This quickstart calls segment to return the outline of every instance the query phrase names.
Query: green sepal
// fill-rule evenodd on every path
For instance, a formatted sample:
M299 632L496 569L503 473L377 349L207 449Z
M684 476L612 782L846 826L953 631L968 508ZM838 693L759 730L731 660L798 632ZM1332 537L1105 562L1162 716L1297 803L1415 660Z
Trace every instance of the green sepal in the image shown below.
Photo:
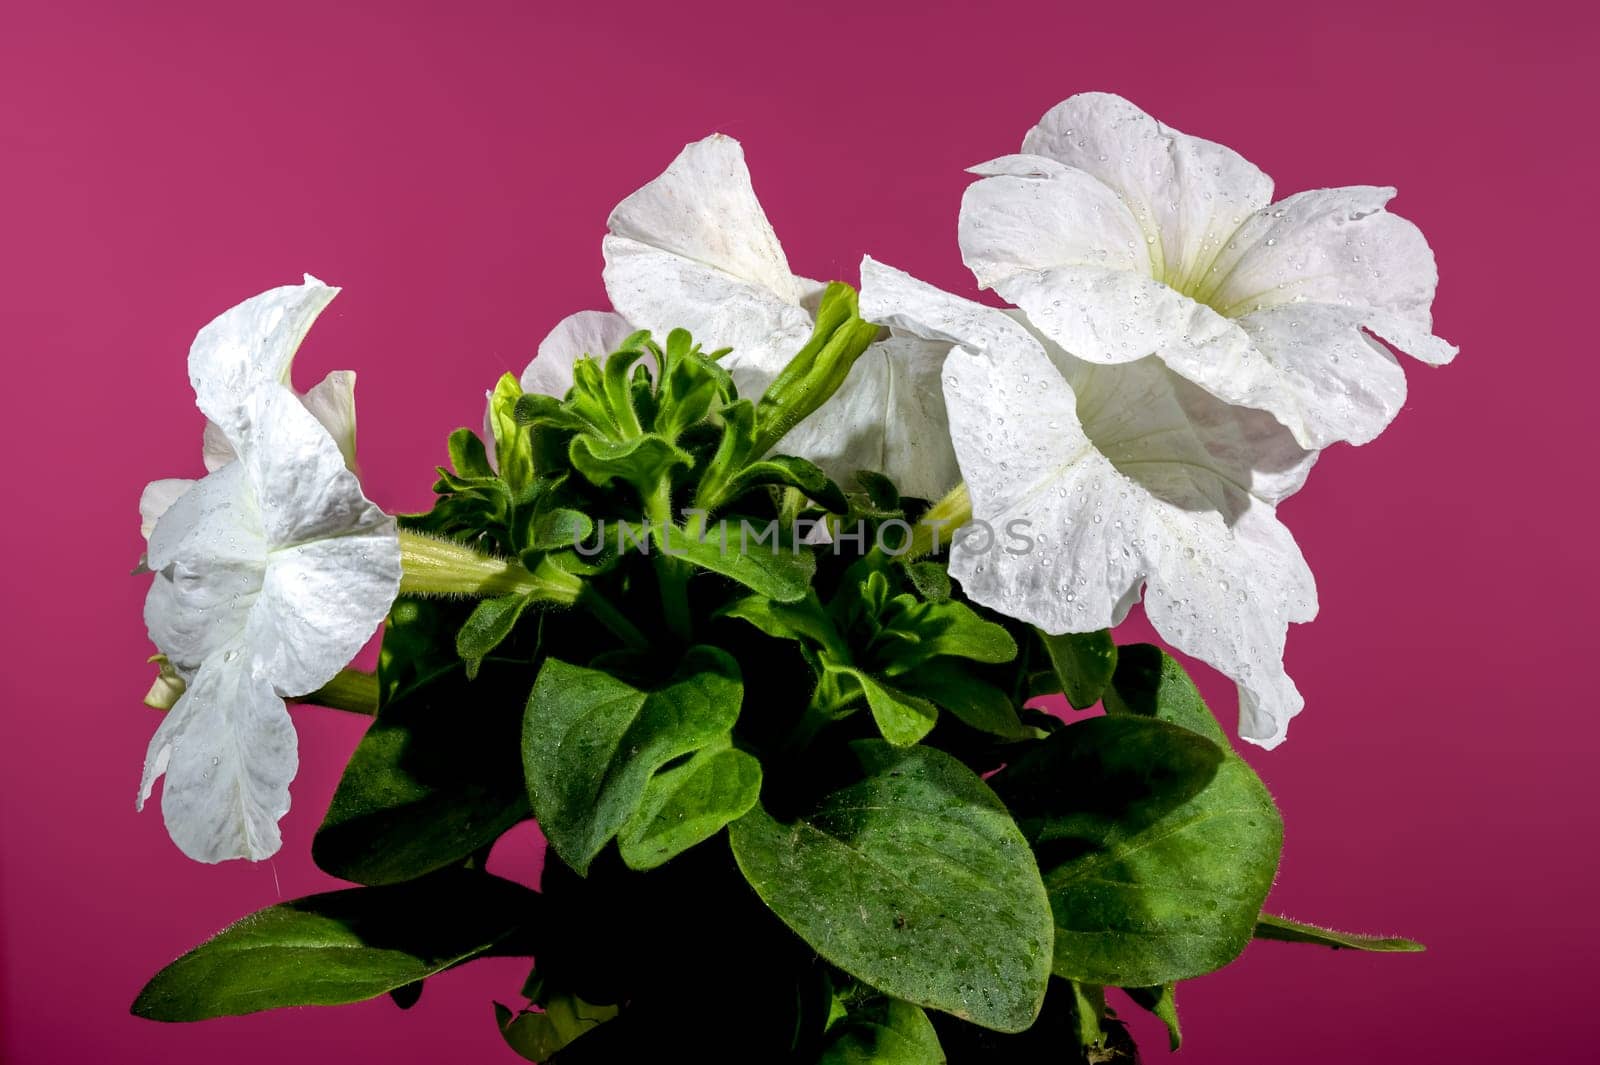
M847 284L832 281L823 292L812 337L773 380L761 396L756 409L754 456L761 456L774 447L788 431L822 406L842 384L856 361L876 338L880 328L859 318L856 291Z
M1167 1030L1170 1052L1177 1052L1182 1044L1182 1033L1175 1001L1175 984L1168 983L1159 986L1124 988L1125 992L1134 1003L1151 1013L1163 1023Z
M489 429L494 435L499 476L515 495L533 484L536 477L532 439L527 427L518 420L516 410L523 391L516 377L508 372L502 376L489 398Z

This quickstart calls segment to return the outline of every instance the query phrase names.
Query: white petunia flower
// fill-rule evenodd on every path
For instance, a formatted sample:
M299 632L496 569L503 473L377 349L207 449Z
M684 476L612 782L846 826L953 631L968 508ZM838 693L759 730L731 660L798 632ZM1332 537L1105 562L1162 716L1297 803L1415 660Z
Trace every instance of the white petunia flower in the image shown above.
M1074 355L1094 363L1119 364L1156 354L1173 370L1227 402L1271 411L1307 449L1372 440L1393 419L1405 399L1405 375L1385 342L1435 366L1450 361L1457 349L1432 334L1431 307L1438 277L1432 253L1415 225L1384 210L1392 188L1352 187L1302 192L1273 204L1271 180L1235 151L1166 127L1118 96L1092 93L1072 97L1050 111L1025 137L1022 152L972 168L984 178L967 189L960 213L960 241L964 259L980 282L1023 310L1041 332Z
M742 395L755 400L809 338L824 285L795 276L754 192L741 145L720 133L688 145L660 176L622 201L610 215L604 246L606 288L620 318L662 336L671 328L685 327L705 349L732 348L724 360ZM959 474L948 437L937 369L949 347L910 337L892 337L873 345L857 360L847 380L829 402L789 432L778 447L811 460L837 480L849 484L858 469L872 469L889 475L906 495L935 498L957 484Z
M1309 621L1318 609L1313 578L1291 535L1275 516L1275 503L1300 488L1315 458L1266 412L1224 404L1153 357L1106 367L1072 357L1006 313L961 299L869 259L862 264L862 316L923 337L956 345L942 368L951 432L970 498L975 530L951 551L950 572L972 599L1052 633L1093 631L1119 624L1143 593L1150 622L1171 645L1208 663L1238 682L1241 734L1252 742L1274 747L1304 701L1281 665L1288 623Z
M198 350L203 344L207 352L204 363L197 368L191 355L191 378L198 392L201 374L215 388L225 388L244 396L255 384L274 383L291 387L292 361L311 324L340 291L306 273L302 285L279 287L247 300L205 327L195 343ZM299 399L335 440L349 468L356 469L355 372L334 370ZM237 457L227 430L212 420L207 422L203 440L203 458L207 471L215 471Z
M148 567L156 574L144 608L149 635L187 685L149 744L137 803L141 809L159 776L167 775L161 804L170 835L187 856L203 861L268 857L280 847L277 823L289 807L288 785L297 770L297 742L283 698L316 691L346 665L376 629L399 591L400 551L395 521L367 500L332 436L291 390L251 369L289 358L325 299L310 285L260 296L229 311L201 331L189 355L190 373L201 411L223 432L237 457L171 499L179 484L159 481L147 489L140 508L149 522Z

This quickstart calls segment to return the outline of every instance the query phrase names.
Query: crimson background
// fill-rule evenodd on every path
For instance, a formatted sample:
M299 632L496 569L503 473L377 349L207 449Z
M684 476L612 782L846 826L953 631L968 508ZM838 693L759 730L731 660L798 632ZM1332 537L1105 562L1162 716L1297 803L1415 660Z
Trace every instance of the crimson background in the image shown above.
M449 428L478 421L483 387L523 363L560 315L602 303L599 242L608 208L661 169L684 142L718 129L744 140L760 193L799 273L850 278L863 251L967 293L953 229L965 166L1011 150L1043 110L1076 90L1113 89L1174 125L1236 146L1291 191L1322 185L1393 182L1443 264L1437 327L1464 349L1455 367L1412 371L1412 402L1377 444L1328 451L1305 492L1282 508L1320 579L1322 617L1292 633L1287 660L1310 704L1279 752L1252 755L1287 817L1288 843L1272 906L1299 917L1418 936L1425 956L1368 957L1261 943L1226 971L1180 988L1189 1063L1583 1060L1588 968L1596 958L1593 652L1594 405L1593 234L1595 9L1549 3L1132 4L596 3L11 3L0 17L0 313L7 490L0 813L0 1057L9 1062L510 1061L491 1025L488 998L512 999L523 973L503 960L436 978L410 1013L383 1002L168 1027L130 1018L126 1005L155 968L243 912L330 885L308 860L309 840L362 722L328 710L297 710L303 760L281 854L271 863L206 867L187 862L131 800L154 714L138 704L148 680L134 502L146 479L197 473L200 421L185 382L184 355L195 329L227 305L309 270L347 289L311 335L298 368L302 386L334 367L359 369L363 458L370 495L389 509L422 507ZM536 836L526 828L498 848L496 867L526 880L537 870ZM1138 1021L1150 1058L1165 1055L1151 1023ZM1231 708L1230 688L1204 672L1206 690Z

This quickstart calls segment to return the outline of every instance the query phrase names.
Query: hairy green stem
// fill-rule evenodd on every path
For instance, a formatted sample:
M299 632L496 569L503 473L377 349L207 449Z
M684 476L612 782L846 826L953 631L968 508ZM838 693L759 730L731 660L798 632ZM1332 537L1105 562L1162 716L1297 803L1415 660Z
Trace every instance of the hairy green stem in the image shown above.
M379 700L379 688L377 674L353 669L344 669L320 689L293 701L370 716L377 714Z

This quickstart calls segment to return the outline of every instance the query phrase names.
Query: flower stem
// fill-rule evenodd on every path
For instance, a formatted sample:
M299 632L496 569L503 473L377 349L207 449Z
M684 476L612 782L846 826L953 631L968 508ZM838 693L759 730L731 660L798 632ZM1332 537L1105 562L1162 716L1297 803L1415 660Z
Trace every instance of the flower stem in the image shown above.
M377 714L379 698L378 678L376 674L353 669L344 669L320 689L293 701L371 716Z
M532 572L515 560L486 555L466 545L401 529L402 563L401 594L426 596L455 595L474 597L496 597L517 594L532 596L544 601L570 605L576 602L583 585L581 579L543 561Z
M687 594L688 568L682 560L671 555L668 550L674 533L683 534L676 528L671 500L670 479L664 474L653 492L645 499L645 515L654 536L659 537L653 562L660 586L666 622L673 633L687 642L692 637L692 620Z

